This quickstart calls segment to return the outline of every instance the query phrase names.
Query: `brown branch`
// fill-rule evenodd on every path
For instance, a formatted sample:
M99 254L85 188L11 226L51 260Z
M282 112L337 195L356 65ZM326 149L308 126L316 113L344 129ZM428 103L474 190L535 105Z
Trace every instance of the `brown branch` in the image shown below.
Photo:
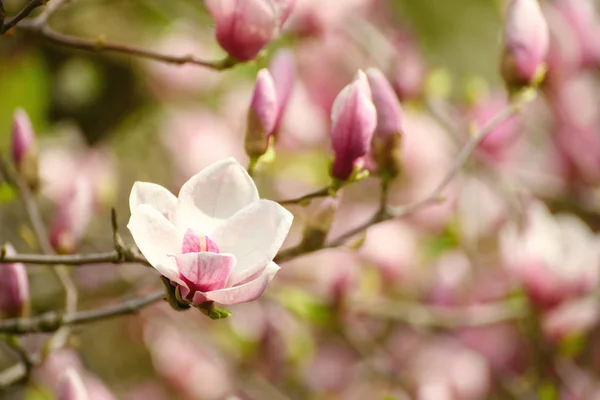
M32 11L41 6L45 4L49 0L32 0L26 4L15 16L11 18L2 25L0 25L0 35L5 33L14 27L22 20L28 16Z
M295 246L281 251L275 258L275 262L283 262L308 253L327 248L339 247L352 237L367 230L370 226L392 219L405 217L427 206L443 201L443 192L460 171L473 152L482 141L495 129L502 123L519 112L523 105L532 100L527 92L521 98L508 106L499 113L476 133L472 135L468 142L464 145L451 167L436 186L432 192L424 198L408 205L397 207L388 207L384 210L379 209L368 221L348 231L333 239L322 247L317 249L305 248L301 246Z
M138 263L150 266L149 262L142 256L130 250L119 252L115 250L101 253L85 254L59 255L31 254L0 255L0 262L7 263L14 263L19 262L28 264L47 265L54 265L59 264L67 266L77 266L89 264L108 263L120 264L123 263Z
M18 25L18 29L39 35L49 41L59 45L81 50L99 52L104 51L129 55L177 65L191 64L200 66L215 70L223 70L231 68L239 62L228 57L220 60L205 60L197 58L192 55L175 56L161 53L150 50L123 44L111 43L105 42L104 38L99 37L94 40L80 38L58 32L46 25L28 21L25 21Z
M103 308L66 314L62 315L56 312L50 312L37 316L29 318L19 318L0 321L0 333L15 334L24 334L40 332L55 332L61 328L85 324L108 319L119 316L133 314L165 297L165 290L159 290L147 296L131 300L115 305Z
M278 201L279 205L283 205L302 204L306 202L315 198L325 197L329 195L330 191L329 186L325 188L321 189L296 198L286 200Z

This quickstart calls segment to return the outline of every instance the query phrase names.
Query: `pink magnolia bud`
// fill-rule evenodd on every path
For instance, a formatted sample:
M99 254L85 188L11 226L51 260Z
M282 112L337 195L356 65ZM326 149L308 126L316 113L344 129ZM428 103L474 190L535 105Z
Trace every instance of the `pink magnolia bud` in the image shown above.
M57 400L91 400L86 389L81 375L73 368L68 368L60 379Z
M377 122L377 113L371 98L371 92L367 78L363 71L359 71L355 80L339 93L334 102L331 115L332 123L331 131L332 145L335 155L334 161L331 172L333 178L343 181L347 180L352 174L355 164L361 160L367 153Z
M91 186L86 180L79 178L76 182L72 190L60 203L51 228L50 237L51 244L58 253L71 253L75 251L80 241L84 235L91 218L94 203L93 190Z
M295 60L292 52L286 49L282 49L277 52L273 58L269 66L269 72L270 72L274 82L278 100L278 110L274 128L274 134L276 134L290 99L294 85L296 75Z
M402 110L398 99L392 87L382 72L377 69L369 68L366 73L371 88L373 101L377 114L377 126L373 138L371 146L374 159L377 165L377 169L379 173L392 178L398 174L400 166L402 125Z
M506 84L511 88L531 85L541 78L545 68L544 64L546 59L549 47L549 33L547 23L542 13L538 0L513 0L509 8L506 21L504 35L504 48L502 57L501 72Z
M10 318L19 317L26 315L29 301L29 285L26 270L24 264L20 263L14 263L10 264L0 264L0 316L5 316ZM16 254L15 250L9 243L4 246L7 255L12 255Z
M278 36L294 5L295 0L205 0L205 5L215 21L217 40L223 49L232 57L240 61L246 61L252 59L272 40Z
M20 108L14 111L12 131L11 153L15 167L29 185L33 188L37 187L38 183L38 154L34 131L29 118L25 110Z
M247 125L245 140L245 149L247 154L252 158L259 157L265 153L268 147L269 136L273 133L279 109L278 99L274 81L270 73L267 69L261 69L258 74L248 114Z

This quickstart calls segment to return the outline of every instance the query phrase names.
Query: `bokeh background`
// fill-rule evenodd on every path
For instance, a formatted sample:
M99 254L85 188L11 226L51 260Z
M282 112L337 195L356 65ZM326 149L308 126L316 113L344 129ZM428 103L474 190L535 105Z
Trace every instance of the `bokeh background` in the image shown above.
M510 251L499 244L509 222L520 221L531 198L541 199L553 211L578 217L587 231L585 246L564 252L594 253L586 268L598 271L596 230L600 229L597 185L600 181L600 151L596 35L583 37L561 12L560 4L579 1L543 1L555 39L548 78L538 97L519 118L505 122L494 139L483 145L446 193L446 200L404 219L377 224L342 248L319 251L281 264L282 269L260 301L231 307L232 317L213 322L196 310L179 313L160 303L134 315L77 327L66 348L48 356L29 383L0 390L1 398L52 399L60 372L73 365L80 369L96 399L456 399L588 399L599 398L600 348L599 311L594 295L598 273L586 275L592 286L551 308L537 309L506 265ZM276 156L260 163L254 177L263 198L286 200L328 186L330 161L329 116L333 99L360 68L378 67L388 76L404 106L403 173L393 184L389 202L402 205L427 195L449 168L474 122L481 126L507 103L499 69L505 0L299 0L282 36L268 46L259 59L219 72L193 65L177 66L125 55L70 49L18 29L0 38L0 149L8 150L14 109L22 108L28 112L39 140L40 205L49 228L59 208L72 197L75 183L83 179L91 188L92 200L82 212L85 233L75 251L84 253L111 250L110 207L115 207L125 242L133 243L126 229L129 193L134 180L157 182L176 193L183 182L204 167L230 155L247 164L243 143L247 112L256 75L281 50L294 54L297 81L277 137ZM78 0L65 5L50 19L52 28L71 35L139 46L174 55L193 54L206 60L225 56L214 39L214 23L199 0ZM158 273L142 266L105 264L72 268L80 293L79 309L89 309L135 297L161 287ZM378 206L378 182L371 178L344 188L330 235L334 237L368 219ZM5 184L0 186L0 238L26 253L39 251L14 192ZM33 315L62 308L63 290L44 266L29 266ZM288 207L296 216L286 247L296 243L321 200ZM47 336L31 334L22 341L33 352L40 351ZM0 367L10 366L16 359L8 348L0 346ZM21 9L26 1L4 0L7 16ZM542 246L556 246L552 238L541 238ZM487 311L477 306L490 305L491 320L486 322ZM584 61L585 43L592 49Z

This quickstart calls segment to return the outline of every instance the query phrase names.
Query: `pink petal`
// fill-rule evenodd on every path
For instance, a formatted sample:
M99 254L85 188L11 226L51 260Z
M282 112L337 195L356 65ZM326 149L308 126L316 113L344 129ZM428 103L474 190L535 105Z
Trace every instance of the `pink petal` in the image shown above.
M175 256L179 270L180 277L187 285L192 292L200 291L205 292L213 290L220 289L224 287L231 272L236 264L236 257L230 254L202 252L198 253L188 253Z
M217 290L205 293L204 295L207 299L221 304L230 305L253 301L259 297L264 291L275 275L280 268L277 264L270 262L260 276L253 280L242 285L224 289Z

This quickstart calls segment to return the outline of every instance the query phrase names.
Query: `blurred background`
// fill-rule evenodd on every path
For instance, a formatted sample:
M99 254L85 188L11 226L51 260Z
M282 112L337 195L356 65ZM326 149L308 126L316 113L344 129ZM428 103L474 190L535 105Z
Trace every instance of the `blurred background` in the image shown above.
M177 313L165 304L155 304L141 313L78 327L64 349L49 354L29 382L0 389L0 398L36 400L55 398L57 378L67 366L80 370L92 399L438 399L600 399L600 336L597 301L598 257L600 150L598 92L599 33L593 3L583 0L542 1L552 36L547 75L538 97L519 117L509 119L484 141L459 177L448 187L445 200L402 219L377 224L342 248L323 250L287 261L263 297L255 302L231 307L232 317L213 322L196 310ZM392 183L390 203L405 204L428 195L448 169L471 131L489 121L508 102L499 72L503 18L508 2L500 0L298 0L284 32L255 60L221 72L193 65L173 65L127 55L79 50L53 43L31 31L15 29L0 37L0 149L9 149L14 110L23 108L31 119L39 144L40 204L44 222L72 252L91 253L113 249L109 208L115 207L125 243L133 243L125 227L129 217L128 200L133 181L150 181L176 191L188 178L209 164L232 155L245 166L244 131L256 73L282 52L293 55L295 75L293 94L277 133L276 155L259 164L254 177L262 197L275 200L294 198L329 185L330 113L334 98L360 68L377 67L385 73L403 105L402 174ZM226 55L214 39L214 23L200 0L80 0L67 3L48 22L57 31L78 37L126 44L178 56L190 54L215 61ZM89 309L140 296L162 287L158 273L142 266L105 264L72 268L79 290L79 309ZM378 206L378 181L370 178L344 188L329 237L334 237L369 219ZM24 253L40 252L14 191L4 183L0 187L0 238ZM31 289L31 316L62 308L64 293L45 266L27 266ZM74 223L82 232L73 243L54 230L58 213L80 195L76 183L84 181L88 200L79 206ZM512 236L514 225L522 225L534 198L547 206L543 218L551 221L532 239ZM309 205L289 205L296 218L285 246L296 244L323 200L316 199ZM543 253L540 270L514 271L512 260L530 240ZM21 342L30 352L40 352L48 335L26 335ZM0 345L0 368L16 363L15 353ZM7 16L16 14L27 1L3 0ZM577 221L564 224L554 215L565 214Z

